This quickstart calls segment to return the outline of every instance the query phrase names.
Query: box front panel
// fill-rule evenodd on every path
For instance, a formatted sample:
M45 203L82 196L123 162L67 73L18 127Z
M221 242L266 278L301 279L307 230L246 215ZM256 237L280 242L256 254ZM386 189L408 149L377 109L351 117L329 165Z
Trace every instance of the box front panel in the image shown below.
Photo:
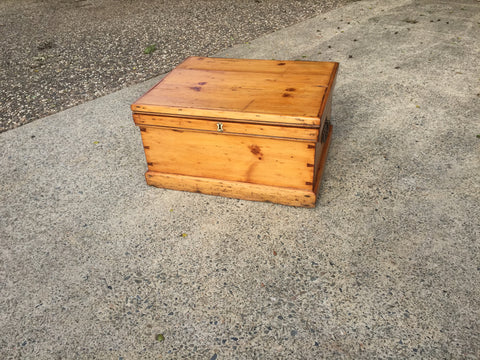
M244 136L183 130L140 126L149 171L170 174L175 174L267 185L309 190L313 189L315 161L315 142L294 141L283 139Z

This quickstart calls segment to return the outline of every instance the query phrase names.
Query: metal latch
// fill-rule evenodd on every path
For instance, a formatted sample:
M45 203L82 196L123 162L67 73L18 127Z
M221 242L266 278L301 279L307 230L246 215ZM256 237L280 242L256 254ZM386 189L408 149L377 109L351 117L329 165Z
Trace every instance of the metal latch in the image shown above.
M223 123L219 122L217 124L217 130L218 132L222 132L224 131L223 127Z

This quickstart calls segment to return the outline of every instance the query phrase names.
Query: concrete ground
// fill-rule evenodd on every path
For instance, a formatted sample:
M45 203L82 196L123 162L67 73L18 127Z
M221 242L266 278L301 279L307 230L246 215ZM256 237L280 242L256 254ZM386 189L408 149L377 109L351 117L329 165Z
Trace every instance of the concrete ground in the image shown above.
M480 3L475 0L451 1L417 0L359 1L217 55L235 57L339 61L340 69L333 100L333 137L317 208L306 209L165 190L146 186L143 174L146 167L139 131L132 123L129 104L150 87L158 78L0 134L0 329L0 359L371 359L375 358L480 359L480 121Z

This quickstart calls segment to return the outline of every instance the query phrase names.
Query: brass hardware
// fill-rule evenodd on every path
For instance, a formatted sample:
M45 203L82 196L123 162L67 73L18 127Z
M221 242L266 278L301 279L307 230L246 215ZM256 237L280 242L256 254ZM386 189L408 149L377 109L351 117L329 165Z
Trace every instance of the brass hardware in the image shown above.
M224 131L223 127L223 123L219 122L217 124L217 130L218 132L222 132Z

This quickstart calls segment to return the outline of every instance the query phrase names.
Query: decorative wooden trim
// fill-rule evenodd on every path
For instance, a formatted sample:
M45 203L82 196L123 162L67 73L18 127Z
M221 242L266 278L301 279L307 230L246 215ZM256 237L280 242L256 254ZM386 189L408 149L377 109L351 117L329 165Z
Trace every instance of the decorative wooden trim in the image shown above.
M183 175L169 174L147 171L145 175L147 184L163 188L200 193L204 194L256 201L271 202L285 205L307 207L311 208L315 206L316 200L316 196L314 192L306 190L270 186L247 183L205 178L187 176Z

